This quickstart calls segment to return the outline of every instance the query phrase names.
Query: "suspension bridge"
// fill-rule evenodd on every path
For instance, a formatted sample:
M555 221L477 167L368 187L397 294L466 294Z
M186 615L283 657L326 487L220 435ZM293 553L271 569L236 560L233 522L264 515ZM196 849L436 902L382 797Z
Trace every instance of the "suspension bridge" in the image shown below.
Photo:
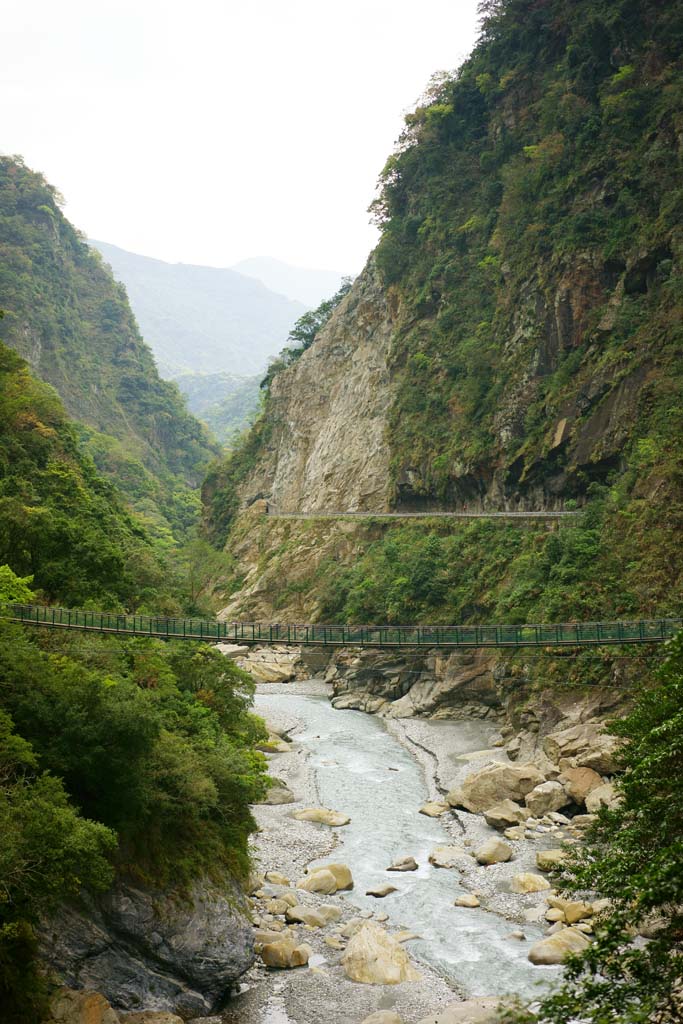
M671 639L683 626L683 618L665 618L599 622L581 622L554 624L429 626L383 626L230 622L195 618L178 618L84 610L25 604L0 605L0 619L28 626L103 634L175 640L233 643L242 645L275 644L329 647L349 646L389 648L422 647L457 648L584 647L604 645L656 643Z

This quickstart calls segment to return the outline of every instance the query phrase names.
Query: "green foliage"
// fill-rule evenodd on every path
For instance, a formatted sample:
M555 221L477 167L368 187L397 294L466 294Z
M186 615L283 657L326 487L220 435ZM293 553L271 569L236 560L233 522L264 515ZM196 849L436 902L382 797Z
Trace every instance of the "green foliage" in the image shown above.
M208 374L188 373L176 378L176 383L186 398L189 410L207 425L220 443L232 445L255 418L259 409L259 377L240 377L227 373Z
M115 834L102 825L81 817L70 801L61 780L39 769L39 760L29 743L15 732L11 717L0 708L0 908L0 1004L3 1008L3 1020L25 1023L44 1019L46 993L42 977L36 966L32 927L40 913L50 910L65 894L78 892L83 885L96 890L106 888L114 875L109 860L115 846Z
M679 782L683 771L683 633L669 644L668 656L654 685L648 686L627 718L612 724L611 731L626 741L621 760L622 775L618 784L623 801L615 810L603 811L583 850L575 854L559 882L566 892L592 890L611 900L610 910L595 927L595 940L584 953L571 958L565 979L558 991L542 1002L532 1018L544 1024L565 1024L570 1018L600 1024L610 1021L633 1024L656 1019L678 1021L682 1006L680 985L683 963L680 941L683 930L683 793ZM633 944L633 935L649 924L651 941Z
M621 494L592 485L590 505L581 516L554 529L526 527L499 521L475 520L468 523L436 520L388 525L364 550L358 552L351 568L326 565L327 579L320 587L321 620L369 623L549 622L637 617L645 608L651 616L676 614L683 605L682 564L678 550L661 551L656 545L644 545L640 526L647 511L624 504ZM677 526L677 520L662 524L662 538Z
M54 386L71 416L85 424L83 443L101 470L114 478L135 505L142 497L157 503L174 532L181 537L187 525L176 513L173 493L198 486L204 468L215 452L204 429L186 410L176 385L160 380L151 352L141 339L123 287L116 283L98 253L87 245L61 213L59 196L39 174L30 171L19 158L1 157L0 166L0 304L4 308L3 335L5 342L28 360L37 375ZM102 448L102 435L118 443L116 458Z
M679 3L580 0L570 6L560 0L505 0L482 4L483 37L455 76L437 78L408 120L397 151L387 163L374 213L382 230L376 261L403 310L392 351L392 396L388 435L392 449L392 472L397 500L461 503L477 498L482 484L496 474L510 495L547 493L550 482L567 498L582 499L592 481L606 482L634 438L647 435L667 407L671 378L681 390L680 270L681 162L675 127L683 116L682 17ZM565 417L571 429L563 445L553 446L554 426ZM680 461L680 433L668 433L678 455L667 459L667 471ZM616 422L606 429L607 410L620 401ZM639 384L647 374L647 401L638 401ZM672 499L670 487L657 496L661 509ZM428 361L417 367L416 354Z
M343 277L341 285L335 294L328 299L322 301L316 309L308 311L299 318L292 329L287 340L293 344L283 348L276 359L271 362L266 375L261 383L261 388L267 392L275 376L284 369L293 364L314 342L318 334L327 323L335 310L351 289L353 281L352 277Z
M202 871L219 877L226 869L241 876L248 870L247 839L255 826L248 806L266 792L265 758L253 748L267 737L262 721L251 714L253 683L213 648L197 645L27 634L16 626L0 625L0 980L0 1001L8 1020L33 1024L44 1019L44 987L36 963L32 925L67 893L108 888L116 869L162 886L183 884Z
M14 573L8 565L0 565L0 604L5 603L30 603L34 600L35 596L31 586L33 582L33 576L19 577Z
M33 379L24 361L0 343L0 563L5 562L17 574L32 575L34 584L47 598L78 606L94 600L109 608L138 606L162 585L163 570L141 528L130 518L113 486L99 477L92 462L81 453L76 432L66 417L54 389Z

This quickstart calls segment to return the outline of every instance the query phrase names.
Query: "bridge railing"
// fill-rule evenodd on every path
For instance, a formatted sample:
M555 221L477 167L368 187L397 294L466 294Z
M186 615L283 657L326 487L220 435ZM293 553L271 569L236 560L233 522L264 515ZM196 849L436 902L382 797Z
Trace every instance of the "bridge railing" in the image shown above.
M161 617L21 604L0 604L0 617L30 625L169 639L295 644L329 646L389 646L466 647L575 646L662 641L669 639L683 627L683 618L667 618L610 622L551 624L430 626L387 626L222 622L197 618Z

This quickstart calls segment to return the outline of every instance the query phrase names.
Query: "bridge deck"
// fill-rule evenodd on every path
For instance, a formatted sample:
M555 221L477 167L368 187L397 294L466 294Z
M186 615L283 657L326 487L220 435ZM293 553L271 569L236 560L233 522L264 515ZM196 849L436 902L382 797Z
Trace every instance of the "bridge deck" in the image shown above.
M372 519L423 519L444 518L460 520L475 520L479 519L513 521L543 521L570 520L581 515L581 511L501 511L489 512L467 511L417 511L413 512L403 511L386 512L348 511L329 512L321 511L281 511L269 508L265 513L270 518L283 519L342 519L349 518Z
M228 622L121 614L30 605L0 605L0 618L25 625L111 634L167 639L254 644L258 643L333 647L354 646L400 648L413 647L466 648L504 648L652 643L668 640L683 627L683 617L611 622L551 624L434 626L367 626Z

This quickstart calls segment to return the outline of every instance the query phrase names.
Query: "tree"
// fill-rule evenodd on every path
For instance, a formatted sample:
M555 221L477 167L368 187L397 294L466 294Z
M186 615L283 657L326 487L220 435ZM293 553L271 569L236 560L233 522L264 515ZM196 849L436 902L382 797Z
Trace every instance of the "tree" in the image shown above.
M267 391L275 375L292 364L311 346L322 329L330 319L333 313L350 290L354 279L345 275L339 288L335 294L322 302L316 309L308 311L297 320L288 337L287 341L293 343L282 349L278 356L270 365L266 375L259 386Z
M646 1021L679 1021L683 1010L683 948L683 788L679 782L683 773L683 632L670 642L665 662L657 674L656 683L642 694L632 712L623 720L613 723L610 731L626 740L620 762L624 773L618 785L623 800L616 809L602 812L583 850L574 856L558 884L567 892L594 890L610 900L610 910L595 922L595 940L585 952L570 958L563 986L535 1010L537 1020L546 1024L563 1024L574 1019L593 1024L641 1024ZM647 934L647 943L633 941L636 934Z

